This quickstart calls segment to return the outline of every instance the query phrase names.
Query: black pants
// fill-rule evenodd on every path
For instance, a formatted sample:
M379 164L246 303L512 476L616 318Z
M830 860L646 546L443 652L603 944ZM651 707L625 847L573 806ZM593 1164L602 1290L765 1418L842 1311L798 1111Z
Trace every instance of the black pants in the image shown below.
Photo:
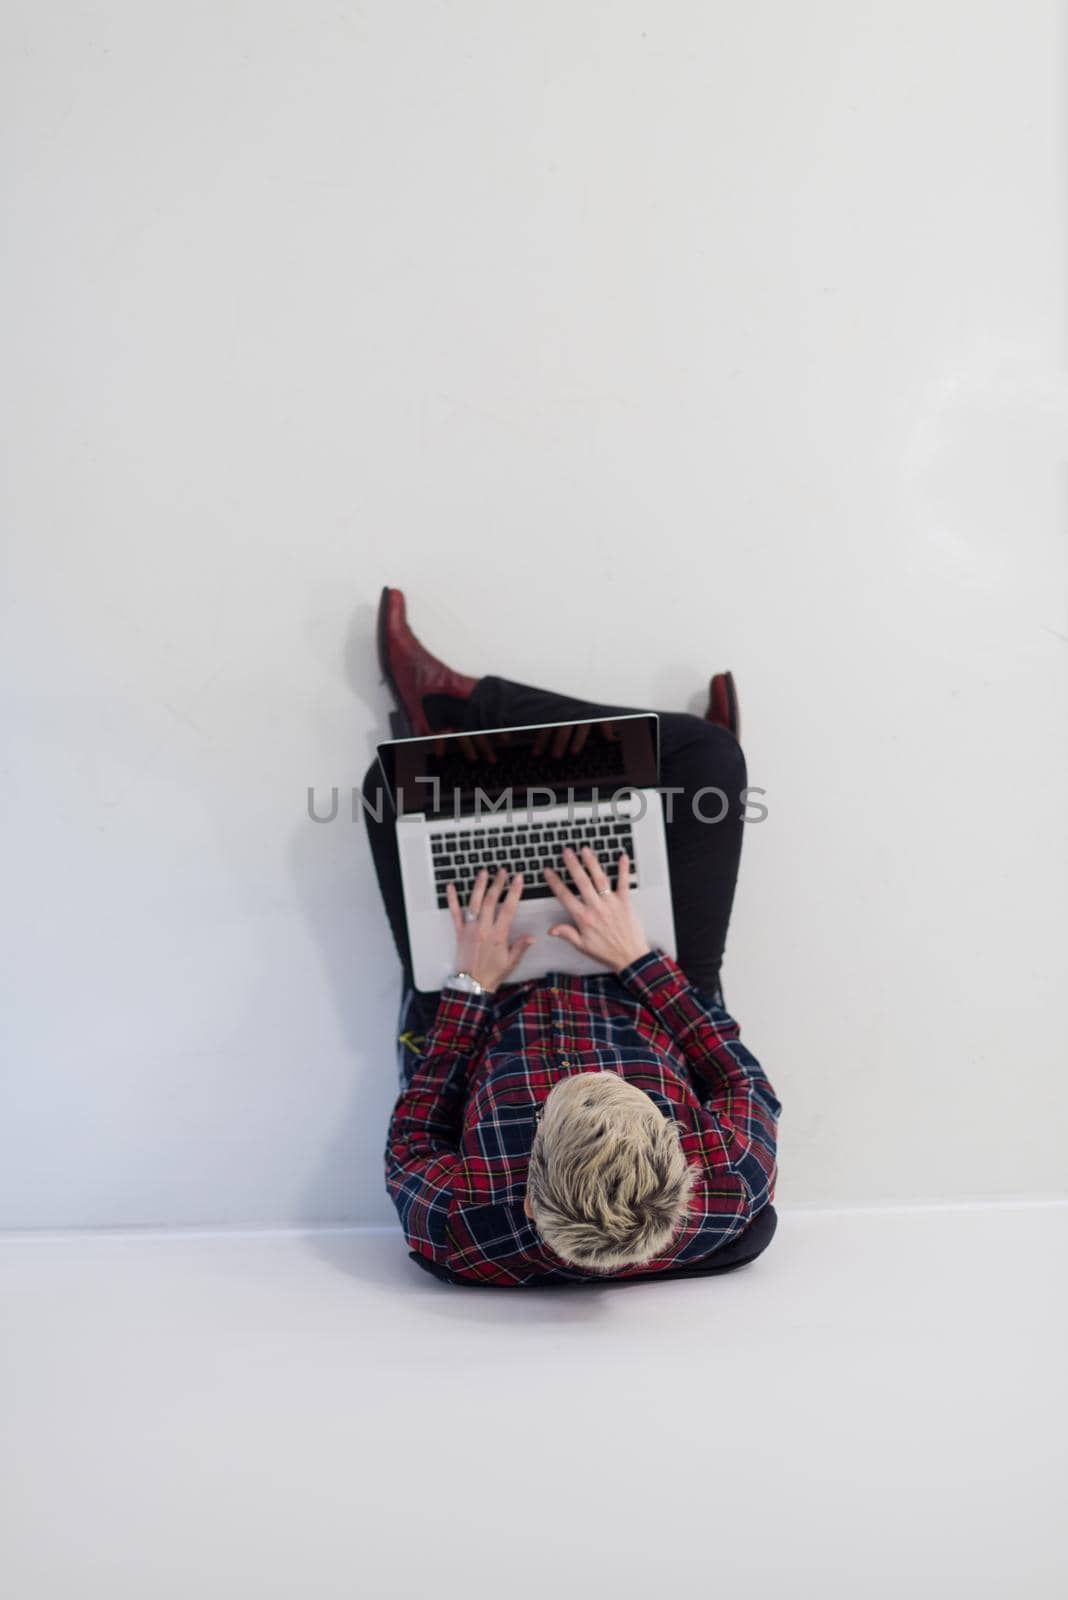
M683 792L664 797L668 855L679 964L691 982L712 1000L720 997L720 976L741 851L746 767L742 749L730 731L688 713L660 712L660 788L678 788ZM432 724L468 731L581 719L604 719L646 709L594 703L517 683L497 676L481 677L468 702L451 701L438 722L430 705L426 708ZM381 773L375 761L364 778L364 813L379 885L408 988L414 987L393 814L388 795L380 795ZM440 995L416 991L419 1014L427 1027L433 1019ZM699 814L695 813L694 796L703 788L721 790L727 807L715 793L698 799ZM377 822L368 807L380 812L382 820Z

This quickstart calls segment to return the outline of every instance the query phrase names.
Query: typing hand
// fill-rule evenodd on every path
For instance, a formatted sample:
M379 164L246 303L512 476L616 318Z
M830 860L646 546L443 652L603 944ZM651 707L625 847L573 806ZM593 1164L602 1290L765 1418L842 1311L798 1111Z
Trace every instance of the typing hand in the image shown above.
M630 862L626 852L620 854L617 864L617 886L614 892L593 850L584 845L581 860L570 847L564 848L563 859L580 892L578 896L571 893L555 871L545 867L544 876L554 895L572 918L572 923L559 923L548 929L551 935L562 938L592 958L618 971L651 949L639 923L630 898L629 882Z
M457 970L466 972L478 982L484 990L493 991L518 964L521 958L535 941L535 936L527 936L510 944L510 931L523 888L523 874L514 875L506 897L501 898L508 875L504 868L499 868L492 883L487 888L488 872L483 866L475 878L468 907L473 920L466 920L455 883L448 883L446 890L446 898L457 935Z

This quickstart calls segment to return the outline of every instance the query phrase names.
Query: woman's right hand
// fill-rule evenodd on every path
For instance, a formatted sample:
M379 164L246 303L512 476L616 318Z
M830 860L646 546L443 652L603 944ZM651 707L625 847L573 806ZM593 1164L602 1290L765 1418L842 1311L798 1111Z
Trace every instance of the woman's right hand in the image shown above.
M569 846L563 852L563 858L579 891L578 897L568 890L557 873L550 868L544 868L545 879L557 899L572 917L572 923L559 923L548 929L551 935L564 939L585 954L618 972L651 949L639 922L631 901L629 888L630 862L625 851L619 855L617 865L617 885L614 891L593 850L584 845L581 860Z
M506 980L535 941L535 936L528 935L511 943L511 927L522 895L523 875L519 873L514 876L507 894L502 899L508 875L502 866L490 884L486 867L482 867L476 876L466 911L461 906L456 885L450 882L446 888L446 897L456 933L457 971L468 972L486 992L493 992Z

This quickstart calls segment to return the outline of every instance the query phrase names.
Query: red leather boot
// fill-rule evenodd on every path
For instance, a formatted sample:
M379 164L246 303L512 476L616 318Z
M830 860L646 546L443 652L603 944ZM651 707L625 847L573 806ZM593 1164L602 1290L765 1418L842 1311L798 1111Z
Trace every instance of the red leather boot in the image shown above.
M736 689L732 673L727 671L714 675L710 680L709 690L710 694L708 707L704 719L728 729L736 738L740 738L740 713Z
M441 693L463 700L469 698L479 679L458 674L429 653L416 638L407 623L404 595L399 589L383 587L378 613L377 636L379 662L384 681L388 684L401 710L402 718L390 718L394 736L424 736L433 732L427 720L422 697L429 693Z

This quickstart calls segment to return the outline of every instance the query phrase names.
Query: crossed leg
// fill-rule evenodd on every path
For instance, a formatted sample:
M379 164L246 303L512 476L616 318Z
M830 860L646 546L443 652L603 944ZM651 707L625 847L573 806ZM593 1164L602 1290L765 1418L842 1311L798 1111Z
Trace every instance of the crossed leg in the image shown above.
M689 713L660 712L660 782L664 795L670 884L674 911L679 964L692 983L713 1000L721 996L720 978L742 847L746 763L740 744L728 730ZM490 675L479 679L469 699L431 706L436 697L427 696L431 721L463 731L582 719L600 720L650 708L600 704ZM415 991L393 817L377 761L368 769L363 785L365 820L380 890L404 972L406 993L412 991L412 1013L427 1027L438 1005L438 993Z

